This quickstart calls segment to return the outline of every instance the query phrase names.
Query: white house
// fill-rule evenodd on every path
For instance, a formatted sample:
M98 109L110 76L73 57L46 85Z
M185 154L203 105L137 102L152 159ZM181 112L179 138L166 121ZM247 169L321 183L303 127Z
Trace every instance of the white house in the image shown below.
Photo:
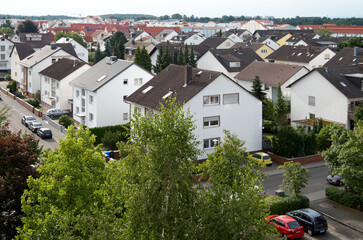
M287 99L290 99L290 88L286 88L292 83L309 72L309 70L303 66L282 64L264 62L258 61L254 61L234 77L238 82L241 85L247 90L252 91L253 83L257 75L258 76L262 84L263 89L266 94L266 97L274 101L278 100L277 99L277 92L279 81L281 85L281 90L284 95Z
M178 35L178 34L175 30L171 29L164 29L164 30L160 32L156 37L155 35L155 39L160 42L165 42L169 41L174 37Z
M124 99L150 80L154 75L131 61L120 60L115 57L106 57L70 82L70 85L73 86L73 116L74 120L91 128L98 127L125 124L129 122L129 104L125 103Z
M198 159L205 159L208 153L212 153L216 144L223 140L224 135L223 130L229 130L239 138L245 141L245 146L249 152L262 149L262 103L246 90L230 78L220 72L211 71L171 64L142 87L126 98L126 102L129 102L131 106L130 111L132 115L136 111L142 115L151 114L158 111L160 104L164 102L167 98L175 96L177 102L184 103L183 107L185 110L189 109L196 126L194 132L196 139L199 143L198 147L202 152Z
M14 45L14 43L6 37L4 36L3 35L0 39L0 70L10 71L11 67L11 63L10 54Z
M73 92L73 88L69 85L70 81L71 81L90 68L90 67L86 62L75 60L68 59L64 58L65 59L61 59L40 72L41 86L41 97L42 103L55 108L71 110L72 109Z
M199 44L205 45L212 49L228 49L232 47L235 43L235 42L228 38L213 37L209 37Z
M363 104L363 65L361 65L324 68L317 68L290 85L291 89L291 120L294 125L304 121L306 119L320 119L341 124L352 129L353 123L354 106Z
M206 39L204 35L202 33L196 32L188 32L186 33L181 33L176 36L175 36L169 41L172 43L182 43L182 44L190 46L191 45L198 45Z
M276 50L281 46L269 37L268 37L261 42L265 44L274 50L276 51Z
M73 47L78 57L79 58L85 62L88 62L88 53L89 55L87 48L86 48L80 44L72 38L61 37L56 43L68 43L72 44Z
M40 77L39 72L46 68L60 59L65 58L79 60L71 44L59 44L51 43L53 44L44 47L25 58L19 62L22 70L21 74L20 83L20 88L29 95L32 96L38 91L40 91Z
M11 63L11 78L17 82L19 84L21 83L22 71L21 64L20 66L20 61L27 57L35 52L35 51L29 44L23 43L14 43L14 46L10 55Z

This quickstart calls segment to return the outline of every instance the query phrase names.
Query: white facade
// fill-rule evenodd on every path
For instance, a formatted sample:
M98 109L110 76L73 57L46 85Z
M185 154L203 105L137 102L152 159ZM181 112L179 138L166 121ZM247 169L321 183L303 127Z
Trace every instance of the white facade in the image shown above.
M336 53L328 48L327 48L317 56L309 62L309 69L312 70L312 69L324 66L328 61L336 55Z
M197 33L195 34L194 34L188 38L184 41L184 45L189 45L187 46L194 45L198 45L206 39L201 33Z
M270 47L271 48L275 51L280 47L280 45L274 41L269 38L268 38L261 43L263 43Z
M347 98L319 73L315 71L306 76L291 86L291 121L302 120L312 118L319 118L343 124L347 127L349 123L348 118L348 106L349 102Z
M203 152L198 158L199 160L207 158L207 154L214 152L214 147L209 147L205 148L205 142L209 143L214 140L217 142L222 141L224 136L223 130L228 130L237 135L239 139L244 140L247 151L256 151L262 149L262 102L253 96L230 79L223 75L220 76L185 104L183 108L186 110L189 109L195 121L196 128L194 133L199 143L198 148ZM219 100L219 104L207 105L204 104L204 97L210 97L218 96ZM226 95L230 96L233 94L238 96L238 102L231 104L225 103ZM145 115L145 107L131 103L131 112L136 107L140 109L142 115ZM218 126L210 126L206 127L205 124L209 119L218 120Z
M85 62L88 62L88 56L89 54L87 49L83 47L83 46L73 39L72 38L68 38L62 37L56 42L59 43L71 43L78 57L79 58Z
M230 39L235 43L239 42L243 42L243 39L241 38L236 34L231 34L227 37Z
M91 67L86 64L70 74L61 80L57 80L40 74L41 84L41 100L53 108L64 109L70 110L71 106L69 102L70 99L73 99L73 88L68 83Z
M232 79L234 79L234 75L235 76L240 72L228 72L226 68L218 61L210 51L207 51L202 57L198 59L197 64L198 68L203 69L220 72L222 72Z
M14 43L10 41L10 40L4 37L1 37L0 40L0 70L10 70L11 68L11 63L10 54L14 45Z
M235 43L235 42L228 38L223 42L223 43L216 47L216 49L230 49Z
M73 86L73 118L79 122L90 128L123 124L129 123L129 117L130 105L124 102L124 98L130 95L154 76L149 72L134 64L128 68L98 89L93 92L89 91L78 86Z
M14 80L20 84L21 83L22 75L22 69L20 64L20 59L16 48L15 47L11 55L11 76L12 80Z

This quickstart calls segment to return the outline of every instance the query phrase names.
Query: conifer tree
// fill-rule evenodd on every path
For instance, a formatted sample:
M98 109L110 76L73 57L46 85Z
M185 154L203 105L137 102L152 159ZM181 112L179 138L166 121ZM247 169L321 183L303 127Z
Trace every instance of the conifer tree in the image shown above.
M281 128L287 125L288 121L288 117L287 115L289 111L289 110L286 103L281 89L281 85L279 81L278 85L277 96L277 101L275 106L276 116L276 121L278 125L279 128Z
M162 70L168 66L172 63L172 58L170 53L169 48L167 45L166 47L162 57Z
M162 71L162 64L163 48L161 47L160 46L159 53L157 56L156 62L154 66L153 67L153 71L157 74Z
M178 63L176 64L180 65L184 65L184 54L182 48L183 47L180 47L179 52L178 59Z
M189 64L190 58L189 60L189 56L188 45L185 45L184 50L184 58L183 65L185 65Z
M191 51L189 57L189 65L193 67L197 67L197 65L194 53L193 46L191 46Z
M256 75L254 80L253 83L252 90L252 94L260 100L263 101L265 98L266 93L262 91L262 86L259 76Z
M151 71L152 66L151 59L148 52L147 51L144 45L141 51L142 65L146 70Z
M174 64L178 64L178 59L179 55L177 50L175 50L173 54L173 59L172 63Z
M100 46L98 43L96 51L94 55L94 64L95 64L103 59L105 56L100 50Z
M135 52L134 58L134 62L140 65L141 67L142 65L142 61L141 50L139 46L138 46Z
M110 40L107 40L105 44L105 49L104 54L108 57L112 55L112 48Z

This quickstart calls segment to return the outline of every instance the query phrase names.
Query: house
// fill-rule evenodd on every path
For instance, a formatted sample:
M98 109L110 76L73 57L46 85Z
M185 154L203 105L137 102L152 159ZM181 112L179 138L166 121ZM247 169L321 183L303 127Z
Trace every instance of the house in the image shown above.
M292 36L287 40L285 45L296 45L299 41L304 40L304 41L306 40L308 41L314 39L319 39L320 37L319 35L313 32L311 33L302 32L300 33L296 33L292 34Z
M183 26L182 28L181 26L181 31L185 33L192 32L198 32L200 33L207 38L214 36L215 34L219 32L223 32L225 31L224 27L215 26L215 27L197 26Z
M40 91L40 77L39 72L46 68L60 59L65 58L74 59L78 60L77 55L73 47L70 43L62 44L57 44L53 43L49 46L46 46L37 51L20 61L19 64L21 67L20 88L28 95L32 97L38 91Z
M214 37L210 37L204 40L204 41L199 44L201 45L205 45L209 47L211 49L228 49L232 47L235 43L231 39L227 38Z
M263 37L259 38L258 42L265 44L275 51L281 46L273 39L277 39L276 38L269 36L267 37Z
M156 65L157 56L159 55L161 47L164 52L167 47L168 49L170 54L172 57L175 51L179 51L180 49L184 49L183 45L182 45L179 43L178 43L163 42L156 45L154 50L151 52L150 56L151 62L153 66Z
M330 49L325 47L318 47L307 45L309 46L292 46L284 45L268 56L266 58L267 61L271 62L287 64L298 65L304 66L310 70L311 70L317 67L322 67L326 63L333 57L334 57L336 53Z
M50 33L19 33L19 36L20 42L29 44L29 45L33 47L36 52L45 46L50 45L50 44L53 40L52 34Z
M43 70L39 72L41 84L41 99L42 103L52 107L52 108L65 109L72 110L73 88L68 84L75 78L90 68L90 67L87 63L82 61L63 58Z
M10 55L14 44L7 36L4 36L0 37L0 71L9 72L10 72L11 66L11 60Z
M156 46L152 43L148 42L142 42L133 40L129 40L125 45L125 60L133 60L137 48L140 47L140 49L142 49L144 45L147 51L149 55L154 51L155 47Z
M260 57L251 49L247 48L243 49L211 49L198 59L197 64L198 68L204 69L212 71L217 71L222 72L229 77L232 78L251 63L254 61L263 61L261 57Z
M235 76L234 79L247 90L252 91L253 83L257 75L262 83L262 87L266 95L266 97L270 99L275 102L277 99L277 92L279 81L280 83L282 92L284 96L288 99L290 99L290 88L287 88L290 84L309 72L309 70L303 66L282 64L264 62L258 61L254 61Z
M356 47L354 48L344 48L339 51L336 55L327 62L324 66L325 67L345 66L350 65L355 65L363 62L363 48Z
M72 38L61 37L56 43L68 43L72 44L73 47L78 57L79 58L85 62L88 62L88 52L87 48L86 48Z
M193 131L198 142L198 147L202 152L198 159L205 159L207 155L213 152L216 145L223 139L224 135L223 130L226 129L230 131L246 142L244 146L249 151L261 150L262 140L262 103L255 97L229 77L220 72L206 70L195 68L182 66L171 64L151 80L128 97L126 98L126 102L130 103L130 110L131 114L137 112L142 115L151 115L158 110L160 106L167 98L175 96L177 102L184 104L183 109L188 109L193 116L196 128Z
M175 36L169 41L172 43L181 43L181 44L190 46L191 45L198 45L206 39L206 38L202 33L196 32L189 32L187 33L181 33L176 36Z
M263 59L264 59L269 55L274 52L274 50L266 44L254 42L237 42L236 44L232 46L232 49L245 48L249 48L253 50L258 55Z
M125 124L129 122L129 104L125 103L124 99L150 80L154 75L141 67L132 61L121 60L114 57L106 57L70 82L70 85L73 86L73 116L74 120L90 128L116 125L121 124Z
M269 20L265 19L261 19L259 20L253 19L255 20L251 20L245 23L241 28L244 29L248 30L249 32L253 33L258 30L266 30L268 29L267 26L273 25L273 22Z
M252 32L251 34L248 30L242 29L230 29L222 34L222 36L230 39L234 42L236 43L238 42L242 42L246 41L246 38L252 37Z
M291 120L293 125L297 125L300 123L304 123L306 119L322 119L329 122L333 122L344 125L347 129L352 129L354 123L353 119L354 107L363 104L363 64L352 66L345 66L321 68L317 68L299 79L290 85L291 89Z
M21 83L22 73L22 69L20 64L19 64L21 60L22 60L35 52L35 51L29 44L23 43L14 43L14 47L12 48L12 52L10 53L11 63L11 78L17 82L19 84Z
M165 42L169 41L174 37L178 35L178 34L175 30L171 29L165 29L159 33L155 38L157 41L161 42Z
M153 37L150 34L144 31L136 31L131 33L130 34L130 38L136 41L139 41L143 39Z

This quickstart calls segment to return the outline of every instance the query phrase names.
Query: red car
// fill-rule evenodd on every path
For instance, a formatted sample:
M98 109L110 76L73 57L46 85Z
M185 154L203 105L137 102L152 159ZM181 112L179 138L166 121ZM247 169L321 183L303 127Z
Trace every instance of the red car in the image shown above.
M289 216L285 215L271 215L269 216L268 217L268 222L269 224L273 224L281 235L286 239L294 239L299 238L304 236L304 231L302 226L293 218Z

